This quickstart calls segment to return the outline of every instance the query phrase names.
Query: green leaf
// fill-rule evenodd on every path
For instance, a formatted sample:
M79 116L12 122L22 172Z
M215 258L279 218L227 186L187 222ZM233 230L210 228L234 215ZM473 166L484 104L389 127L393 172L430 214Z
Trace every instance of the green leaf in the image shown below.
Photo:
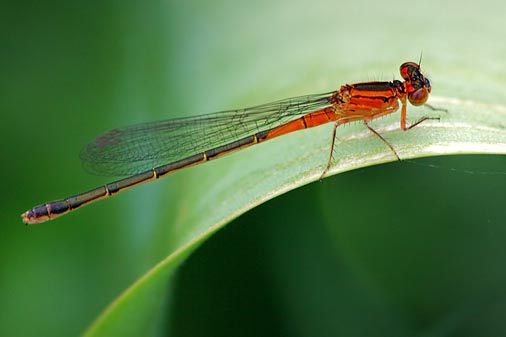
M87 336L140 335L151 312L152 299L165 294L166 284L182 261L198 246L233 219L258 205L286 192L319 179L329 155L332 130L332 124L283 137L185 172L176 174L182 182L177 197L174 190L162 194L170 194L175 205L156 211L161 213L155 221L177 228L169 241L172 248L161 261L145 274L110 305L88 330ZM437 75L430 103L449 112L437 112L424 108L408 107L408 120L415 121L424 116L440 117L440 121L428 121L407 132L399 130L398 114L379 119L370 124L395 147L402 159L432 156L472 153L506 154L506 107L499 102L484 97L463 95L466 91L456 91L459 87L468 88L465 83L486 89L496 75L492 74L473 81L473 73L462 72L459 67L449 67L444 63L453 57L454 63L459 61L450 49L428 42L424 45L425 55L421 65ZM332 89L325 85L303 83L302 78L317 83L313 77L325 76L324 83L362 80L370 72L395 71L400 63L409 60L417 61L420 46L410 50L408 59L403 55L400 41L438 41L432 30L418 31L414 37L392 29L394 27L406 27L403 23L415 18L398 18L383 10L374 14L386 22L397 21L395 26L385 25L384 36L395 36L395 40L387 42L390 53L381 53L382 63L378 69L377 54L363 53L351 62L350 58L361 44L378 51L378 36L354 34L350 40L335 39L335 47L329 47L330 37L319 48L318 41L325 41L322 37L316 38L317 42L305 40L304 54L307 58L301 63L294 44L273 50L265 49L257 53L267 55L286 51L289 66L280 64L273 56L264 65L278 68L270 74L260 73L252 83L244 85L242 81L251 81L250 70L232 72L218 66L214 72L210 61L198 66L211 78L190 89L190 98L194 91L202 93L206 85L217 85L216 80L235 75L230 81L250 89L254 96L239 98L237 105L250 105L289 95ZM396 160L392 152L360 123L339 128L334 162L329 175ZM225 57L219 49L204 49L208 55L186 61L193 62L204 59L213 61ZM235 99L225 93L235 90L231 88L220 95L220 107L232 109ZM251 64L249 58L239 53L240 57L232 62L231 68L245 64L254 69L262 63ZM338 66L328 67L326 57L310 52L322 48L335 57L332 61ZM231 33L227 38L229 48L241 43ZM255 36L264 36L259 32L250 34L247 45L255 47ZM197 101L194 109L205 113L206 106ZM281 94L265 93L269 87L275 92L287 85ZM290 85L285 79L288 68L300 81L289 75ZM345 26L345 21L334 24L337 32ZM207 37L204 33L195 35L196 42ZM462 58L461 67L470 62L472 58ZM210 94L204 93L198 97L205 102ZM211 20L203 25L213 27L218 23ZM255 9L262 13L266 10L259 5ZM333 31L326 26L324 30L322 19L321 31ZM453 82L448 79L459 78L460 83ZM357 24L351 18L349 25ZM428 6L424 10L435 12ZM281 12L273 12L278 18ZM136 322L133 326L124 322ZM440 92L447 96L436 96ZM282 77L276 81L274 76Z
M319 179L326 162L329 150L332 125L288 136L274 144L262 145L231 157L218 168L201 168L201 172L195 173L198 177L207 176L207 179L194 178L200 181L189 198L194 200L192 211L180 226L185 226L188 233L181 237L181 245L128 289L99 318L88 332L88 336L107 335L118 330L125 336L124 321L145 311L146 298L156 297L165 290L167 281L184 258L213 233L241 214L268 200L293 189ZM439 115L442 121L428 121L407 132L400 131L397 120L393 118L384 118L374 123L378 131L392 143L402 158L407 159L428 156L461 154L470 153L506 154L506 133L504 129L506 111L505 107L448 98L438 97L430 102L449 109L447 114L424 109L416 115ZM338 158L327 175L329 175L396 160L392 152L363 126L350 127L339 133L339 139L336 145ZM203 170L211 169L211 174ZM136 332L131 327L126 330Z

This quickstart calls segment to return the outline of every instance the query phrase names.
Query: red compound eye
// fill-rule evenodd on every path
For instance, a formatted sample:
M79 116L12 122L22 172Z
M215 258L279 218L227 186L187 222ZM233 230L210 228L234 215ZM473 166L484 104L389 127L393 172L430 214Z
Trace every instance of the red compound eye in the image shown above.
M400 73L404 80L413 80L413 75L419 73L419 65L413 62L404 62L400 67Z
M429 96L429 89L425 87L423 87L414 91L408 95L409 102L413 105L416 106L423 105L427 100Z

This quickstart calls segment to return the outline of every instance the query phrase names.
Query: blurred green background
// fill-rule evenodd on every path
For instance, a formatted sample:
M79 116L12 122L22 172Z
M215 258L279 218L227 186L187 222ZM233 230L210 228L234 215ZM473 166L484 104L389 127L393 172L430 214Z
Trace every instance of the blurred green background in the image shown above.
M174 270L221 222L240 214L231 212L227 218L212 219L213 212L232 202L217 186L237 171L263 167L272 157L289 156L304 144L304 135L293 135L173 175L41 226L24 227L18 215L41 202L74 194L113 180L85 174L77 156L81 147L100 131L132 123L247 106L298 95L330 91L345 83L397 77L398 66L405 61L416 61L423 50L423 63L433 83L433 95L505 106L506 79L503 1L428 1L421 3L390 1L193 1L180 2L158 1L87 2L2 2L0 82L2 199L0 205L0 336L73 336L82 334L119 295L158 263L179 248L187 246L150 288L138 287L142 302L127 294L102 317L100 328L89 330L90 335L197 336L220 335L365 336L506 336L506 207L506 159L502 156L469 156L429 158L377 166L341 174L296 189L243 214L203 244L174 274ZM268 179L261 172L255 179Z

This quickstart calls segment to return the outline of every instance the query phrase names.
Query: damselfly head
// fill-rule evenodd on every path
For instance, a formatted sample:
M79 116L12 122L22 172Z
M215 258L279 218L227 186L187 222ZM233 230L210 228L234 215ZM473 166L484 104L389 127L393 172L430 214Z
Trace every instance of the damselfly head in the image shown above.
M423 105L428 99L429 94L431 91L431 86L430 82L421 72L419 64L412 62L406 62L401 65L400 70L401 75L405 81L406 92L408 95L408 99L411 104L415 106Z

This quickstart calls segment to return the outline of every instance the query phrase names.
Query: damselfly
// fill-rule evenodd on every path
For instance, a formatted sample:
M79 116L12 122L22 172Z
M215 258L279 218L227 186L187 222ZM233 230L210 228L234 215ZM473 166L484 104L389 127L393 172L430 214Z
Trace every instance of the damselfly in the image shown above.
M206 162L231 152L299 130L317 126L334 121L329 157L321 178L325 176L331 165L337 126L354 121L362 121L369 130L386 144L399 161L400 158L393 146L381 135L368 124L371 120L395 112L401 103L400 129L405 130L410 129L426 120L439 118L425 117L408 126L406 122L407 100L416 107L425 104L431 91L431 83L421 72L419 63L407 62L401 65L400 72L404 81L377 81L343 85L339 90L322 94L295 97L239 110L230 110L193 117L181 118L141 124L110 130L97 137L83 148L81 155L85 168L94 173L110 175L128 175L128 177L71 197L37 206L22 214L23 221L27 224L41 223L67 213L84 205L109 197L134 186L157 179L187 167Z

